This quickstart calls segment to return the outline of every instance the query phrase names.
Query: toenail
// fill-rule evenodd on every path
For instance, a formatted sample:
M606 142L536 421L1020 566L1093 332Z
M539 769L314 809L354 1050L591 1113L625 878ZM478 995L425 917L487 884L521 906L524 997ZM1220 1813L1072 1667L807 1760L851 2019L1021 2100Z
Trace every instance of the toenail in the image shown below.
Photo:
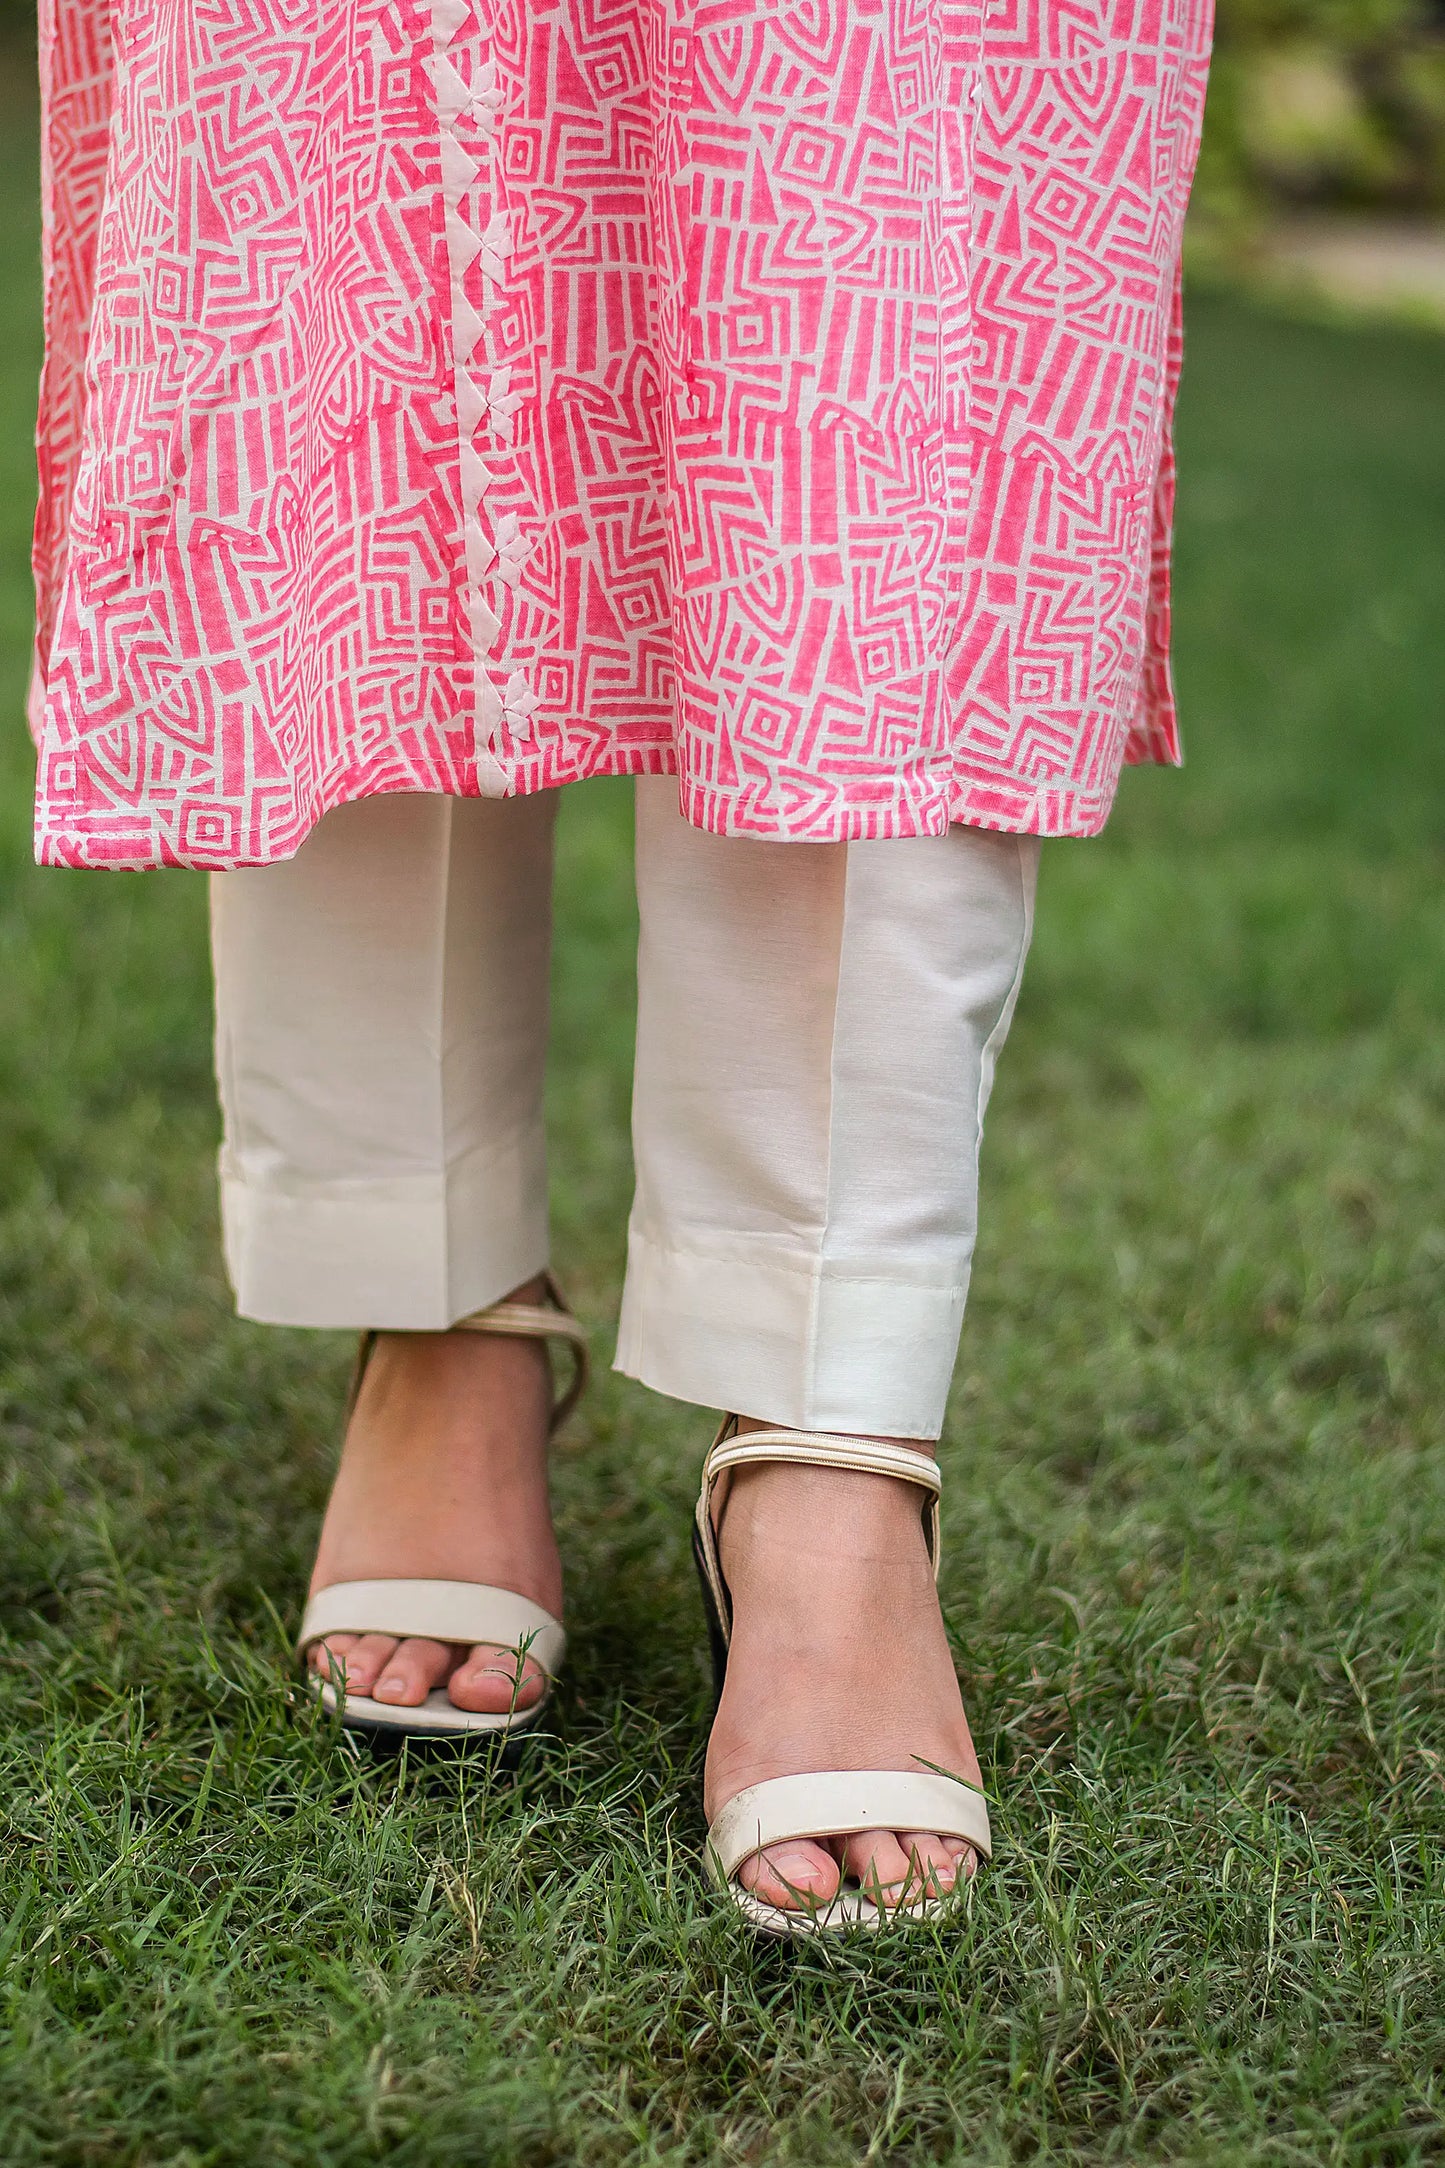
M376 1691L380 1695L392 1695L404 1692L406 1684L404 1678L398 1675L389 1675L381 1681Z

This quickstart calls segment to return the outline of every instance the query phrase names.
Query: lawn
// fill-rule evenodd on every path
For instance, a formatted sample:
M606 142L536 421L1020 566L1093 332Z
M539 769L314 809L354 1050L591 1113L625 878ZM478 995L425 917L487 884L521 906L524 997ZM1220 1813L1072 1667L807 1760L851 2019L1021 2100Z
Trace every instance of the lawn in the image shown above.
M798 1950L756 1945L701 1883L699 1779L709 1696L686 1518L710 1419L605 1376L555 1464L575 1648L555 1728L514 1783L468 1767L358 1761L298 1695L287 1655L335 1450L346 1342L236 1323L218 1265L203 887L198 877L40 874L28 864L29 757L20 716L28 634L29 431L37 350L32 140L14 92L0 110L0 762L0 1685L4 1842L0 1865L0 2161L29 2164L549 2164L1131 2161L1401 2163L1445 2160L1445 1209L1445 729L1445 345L1426 334L1310 326L1196 295L1182 424L1177 653L1190 765L1128 778L1107 837L1045 850L1038 941L990 1118L982 1244L945 1447L946 1601L1000 1834L996 1863L946 1930ZM627 1198L632 916L626 788L577 790L564 808L553 1098L558 1265L605 1348L616 1306Z

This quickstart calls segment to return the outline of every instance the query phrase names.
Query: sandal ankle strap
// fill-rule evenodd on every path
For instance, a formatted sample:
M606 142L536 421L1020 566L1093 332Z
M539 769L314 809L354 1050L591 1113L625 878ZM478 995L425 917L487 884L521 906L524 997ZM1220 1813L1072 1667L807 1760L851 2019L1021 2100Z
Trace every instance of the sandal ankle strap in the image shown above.
M739 1434L737 1415L727 1415L704 1462L695 1523L698 1566L709 1592L723 1644L731 1638L731 1599L721 1565L712 1505L719 1477L736 1467L777 1462L888 1476L909 1482L927 1494L922 1516L924 1538L935 1581L939 1574L941 1543L939 1504L942 1477L935 1460L928 1454L874 1439L819 1432L767 1428Z
M544 1279L547 1304L535 1304L501 1301L457 1321L454 1330L547 1340L558 1339L566 1343L573 1360L573 1374L564 1391L555 1400L549 1423L549 1433L555 1433L569 1416L587 1386L590 1373L590 1352L587 1332L572 1313L554 1278L549 1274Z
M739 1433L736 1416L728 1416L704 1463L703 1483L710 1487L724 1470L740 1466L782 1462L891 1476L914 1484L937 1497L941 1491L941 1474L933 1456L879 1440L818 1432L769 1428Z
M564 1390L555 1398L549 1421L549 1435L555 1434L576 1406L590 1379L590 1352L586 1331L571 1311L554 1277L544 1275L545 1305L500 1301L456 1321L451 1330L548 1340L557 1338L566 1344L572 1357L573 1373ZM361 1336L347 1404L348 1417L354 1405L378 1335L373 1329Z

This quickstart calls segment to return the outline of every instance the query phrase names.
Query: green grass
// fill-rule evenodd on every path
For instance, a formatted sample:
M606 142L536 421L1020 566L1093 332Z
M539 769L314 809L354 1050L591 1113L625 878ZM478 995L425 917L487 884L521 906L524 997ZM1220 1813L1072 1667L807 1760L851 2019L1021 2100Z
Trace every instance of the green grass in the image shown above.
M514 1783L353 1760L297 1696L286 1656L335 1449L346 1345L234 1322L217 1260L202 884L192 877L42 875L27 865L29 762L18 716L28 627L29 419L37 354L27 126L1 114L0 699L7 717L0 812L1 1797L0 2160L28 2164L203 2164L1163 2161L1404 2163L1445 2159L1445 1362L1441 1352L1445 765L1445 348L1423 336L1299 327L1205 296L1194 311L1184 420L1177 639L1191 766L1128 779L1107 838L1046 851L1038 946L991 1115L983 1240L948 1434L944 1586L1002 1842L956 1928L841 1949L756 1947L700 1883L698 1775L709 1699L685 1522L708 1419L606 1378L556 1465L575 1643L557 1729ZM631 916L626 789L576 791L565 806L554 1098L558 1262L602 1336L616 1307L626 1202Z

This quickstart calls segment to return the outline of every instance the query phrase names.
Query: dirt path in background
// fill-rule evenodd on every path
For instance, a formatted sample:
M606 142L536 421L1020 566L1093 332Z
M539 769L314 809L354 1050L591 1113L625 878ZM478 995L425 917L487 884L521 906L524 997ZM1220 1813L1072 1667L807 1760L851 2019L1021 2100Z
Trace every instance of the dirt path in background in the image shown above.
M1308 289L1344 306L1370 313L1434 322L1445 328L1445 226L1400 221L1316 216L1289 219L1272 228L1265 247L1266 276L1270 283Z

